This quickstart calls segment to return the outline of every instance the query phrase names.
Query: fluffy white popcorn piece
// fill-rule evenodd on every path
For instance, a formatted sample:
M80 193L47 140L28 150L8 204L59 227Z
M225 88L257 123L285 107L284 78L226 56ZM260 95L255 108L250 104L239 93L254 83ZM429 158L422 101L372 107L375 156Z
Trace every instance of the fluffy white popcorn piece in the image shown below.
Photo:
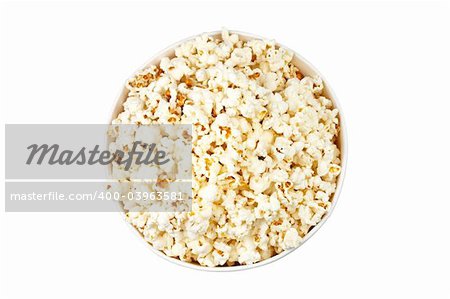
M218 187L215 185L209 184L199 190L199 196L203 201L207 202L211 202L215 200L217 196L218 192Z
M138 97L129 97L124 104L125 109L131 113L129 114L134 114L143 109L144 104L142 100Z
M300 243L301 242L301 238L295 228L289 228L286 232L283 239L282 247L284 250L297 247Z
M231 55L230 59L226 62L227 65L232 67L237 66L243 67L251 63L252 56L252 52L251 48L245 47L243 48L235 48Z
M141 177L153 177L163 171L175 171L186 174L192 172L192 208L190 212L153 213L144 211L144 205L133 202L124 202L127 218L153 247L174 258L208 267L252 264L269 258L285 250L297 247L312 228L320 222L331 205L341 169L340 151L336 143L339 132L339 113L331 101L323 94L324 86L321 78L306 76L292 63L293 52L276 46L274 41L257 39L245 41L223 29L219 38L202 35L184 43L175 50L175 57L163 57L159 63L137 73L126 82L129 93L120 113L112 124L192 124L192 166L181 156L191 150L175 138L180 132L157 132L158 128L132 131L114 131L115 140L110 146L111 150L132 146L133 137L148 143L156 143L176 157L172 163L158 167L143 166L126 171L119 165L113 164L113 173L116 177L130 179Z

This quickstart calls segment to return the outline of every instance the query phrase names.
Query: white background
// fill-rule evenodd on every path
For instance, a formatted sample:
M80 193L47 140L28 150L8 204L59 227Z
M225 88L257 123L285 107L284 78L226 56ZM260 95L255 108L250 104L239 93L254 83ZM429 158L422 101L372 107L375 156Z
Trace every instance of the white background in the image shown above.
M449 101L449 5L445 2L376 2L245 3L240 1L223 3L10 3L1 4L1 123L106 123L109 119L112 106L124 80L155 53L170 44L188 36L225 27L273 38L302 54L327 77L341 102L348 127L349 145L349 163L343 191L333 215L317 234L296 252L272 264L247 271L227 273L209 273L179 267L156 257L129 229L115 213L1 213L1 292L8 298L60 297L137 298L161 296L196 298L226 298L235 297L312 298L449 297L449 220L450 196Z

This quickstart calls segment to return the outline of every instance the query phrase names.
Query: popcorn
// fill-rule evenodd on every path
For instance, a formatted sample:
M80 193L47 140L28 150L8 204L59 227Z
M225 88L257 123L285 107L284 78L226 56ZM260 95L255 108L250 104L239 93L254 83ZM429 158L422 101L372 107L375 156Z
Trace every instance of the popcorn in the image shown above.
M298 232L295 228L291 228L287 230L283 239L282 245L281 247L285 250L290 248L294 248L298 246L299 245L301 241L301 237L299 236Z
M319 223L329 209L341 170L340 152L335 142L339 132L338 111L323 94L324 85L319 77L304 76L298 68L292 64L293 53L275 45L274 41L256 39L245 42L224 29L220 39L202 35L179 46L174 57L163 57L159 64L139 72L126 83L129 93L122 111L112 123L119 124L181 123L193 125L192 146L192 170L189 163L168 163L158 169L144 166L126 171L116 165L113 169L113 175L124 178L153 177L160 170L168 172L176 168L181 173L192 171L192 211L187 213L158 213L142 212L141 207L132 202L123 203L128 221L141 232L146 241L169 256L209 267L251 264L267 259L285 250L297 247L312 228ZM160 132L138 129L135 137L150 143L156 143L179 158L183 143L172 138L171 132L164 138ZM132 140L126 137L128 132L118 132L112 148L131 145Z
M210 184L208 184L208 185L199 190L199 196L203 201L207 202L211 202L215 200L218 192L218 190L217 186Z
M243 67L251 63L252 55L252 51L249 47L245 47L243 48L235 48L231 55L230 59L226 62L227 65L232 67L237 66Z
M143 101L138 97L129 97L125 103L124 104L125 109L131 113L129 114L135 114L143 109Z

